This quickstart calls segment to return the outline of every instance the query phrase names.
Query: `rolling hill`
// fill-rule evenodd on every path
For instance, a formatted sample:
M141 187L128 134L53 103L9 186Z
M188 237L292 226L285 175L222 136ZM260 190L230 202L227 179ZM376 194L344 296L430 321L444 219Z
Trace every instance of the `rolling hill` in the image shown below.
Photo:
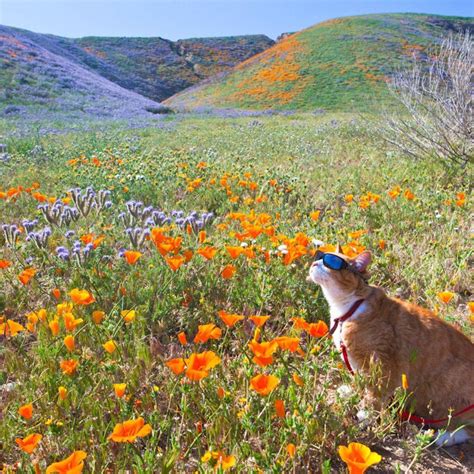
M220 77L213 77L168 99L164 103L173 107L185 109L207 108L288 109L310 110L321 109L340 111L365 110L370 102L388 99L386 84L393 72L413 55L427 55L434 44L440 43L442 37L449 33L474 28L473 18L451 17L421 14L377 14L333 19L284 37L272 47L238 65Z
M173 94L210 76L224 71L270 46L275 42L263 35L180 40L175 42L160 38L125 38L91 37L73 39L36 33L0 25L0 113L11 116L18 113L30 115L36 112L41 114L43 110L84 113L96 116L126 116L144 113L155 113L165 109L157 103Z

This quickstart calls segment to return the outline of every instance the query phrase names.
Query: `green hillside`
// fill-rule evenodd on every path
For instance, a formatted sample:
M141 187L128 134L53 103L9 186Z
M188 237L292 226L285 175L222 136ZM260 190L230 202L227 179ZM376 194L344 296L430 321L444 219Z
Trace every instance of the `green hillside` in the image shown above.
M165 101L168 105L185 108L212 107L223 108L232 107L252 109L266 108L311 110L317 108L340 111L364 110L370 101L387 99L386 83L395 69L414 55L426 56L441 39L450 32L472 29L474 25L473 18L450 17L421 14L378 14L329 20L284 38L271 48L238 65L223 77L212 78L178 94Z

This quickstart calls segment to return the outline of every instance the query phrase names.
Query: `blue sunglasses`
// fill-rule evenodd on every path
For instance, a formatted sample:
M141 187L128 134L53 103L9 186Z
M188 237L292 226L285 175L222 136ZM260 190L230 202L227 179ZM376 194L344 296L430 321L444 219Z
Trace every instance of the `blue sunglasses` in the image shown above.
M325 266L330 269L339 271L340 270L348 268L348 263L342 258L336 255L319 251L318 250L315 256L315 261L322 260L324 265Z

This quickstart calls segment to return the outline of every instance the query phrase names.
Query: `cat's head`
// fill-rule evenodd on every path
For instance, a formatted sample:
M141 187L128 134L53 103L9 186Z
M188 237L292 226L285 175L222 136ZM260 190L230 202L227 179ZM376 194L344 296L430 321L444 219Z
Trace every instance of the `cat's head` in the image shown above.
M323 258L316 259L312 264L309 271L309 280L319 285L328 291L337 292L351 292L357 290L362 285L366 285L365 281L368 277L367 269L371 261L371 253L368 251L364 251L356 257L352 259L343 254L339 246L338 251L329 253L327 255L333 255L338 257L345 262L340 269L336 269L330 268L332 262L326 262L330 265L325 265ZM337 260L333 263L337 264Z

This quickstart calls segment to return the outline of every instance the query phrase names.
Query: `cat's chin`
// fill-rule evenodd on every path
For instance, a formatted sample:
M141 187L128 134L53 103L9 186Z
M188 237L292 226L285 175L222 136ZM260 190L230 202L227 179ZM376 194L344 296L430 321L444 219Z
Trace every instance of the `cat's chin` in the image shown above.
M326 280L327 282L327 276L325 270L321 266L313 265L310 269L307 277L307 281L312 282L318 285L322 285Z

